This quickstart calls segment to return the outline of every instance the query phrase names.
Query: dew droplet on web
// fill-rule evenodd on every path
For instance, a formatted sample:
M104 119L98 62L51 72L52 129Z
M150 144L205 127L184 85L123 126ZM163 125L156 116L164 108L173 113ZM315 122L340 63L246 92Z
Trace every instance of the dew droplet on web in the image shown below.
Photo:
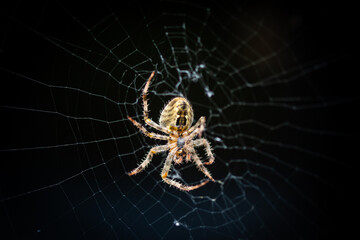
M210 90L208 86L206 86L205 89L205 93L210 99L214 94L214 92Z

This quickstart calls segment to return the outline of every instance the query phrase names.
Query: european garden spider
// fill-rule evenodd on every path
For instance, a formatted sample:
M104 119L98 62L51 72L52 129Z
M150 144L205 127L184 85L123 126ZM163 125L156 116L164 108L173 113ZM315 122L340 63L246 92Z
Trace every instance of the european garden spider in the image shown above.
M143 107L144 120L146 124L168 135L168 136L163 135L147 131L145 127L130 117L127 118L148 137L161 140L167 140L168 144L152 147L146 157L137 168L128 173L129 176L134 175L140 172L149 164L152 159L153 155L165 151L169 151L168 155L161 173L162 179L168 184L178 188L184 191L188 191L196 189L203 186L209 182L209 180L205 180L199 184L188 186L167 177L173 160L176 165L182 163L184 158L188 162L193 161L201 172L203 172L211 181L215 181L212 177L209 171L205 168L204 164L209 165L214 162L214 157L209 142L204 138L200 138L205 128L205 117L201 116L196 124L190 127L193 121L193 111L192 107L187 99L182 97L175 97L165 106L160 115L159 124L156 123L148 117L148 103L146 98L150 83L155 74L155 71L153 71L147 81L142 93L143 103ZM202 162L196 153L194 147L204 146L209 160L206 162ZM199 135L199 139L193 140Z

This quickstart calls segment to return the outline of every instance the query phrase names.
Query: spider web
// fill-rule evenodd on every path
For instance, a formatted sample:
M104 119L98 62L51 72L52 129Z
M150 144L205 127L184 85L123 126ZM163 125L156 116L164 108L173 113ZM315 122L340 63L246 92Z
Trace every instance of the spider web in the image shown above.
M355 227L349 218L354 207L355 174L352 161L358 141L357 127L359 118L354 114L358 101L353 75L357 66L355 42L352 14L337 20L333 15L342 11L336 6L317 6L297 3L293 6L282 4L246 3L232 4L173 1L146 3L138 2L123 4L97 2L84 5L40 3L19 3L1 8L2 35L0 40L1 101L1 185L0 190L2 233L9 239L293 239L328 239L333 236L350 236ZM141 92L148 77L153 70L157 72L149 90L149 117L157 121L162 108L173 96L184 96L192 103L196 122L202 115L207 118L204 137L211 142L216 162L207 167L217 181L191 192L182 192L164 183L159 176L167 153L157 155L143 172L130 177L126 174L140 163L151 147L165 142L146 138L132 125L127 116L143 123ZM197 184L206 178L193 164L173 165L169 176L186 184ZM204 161L207 154L199 147L198 152Z

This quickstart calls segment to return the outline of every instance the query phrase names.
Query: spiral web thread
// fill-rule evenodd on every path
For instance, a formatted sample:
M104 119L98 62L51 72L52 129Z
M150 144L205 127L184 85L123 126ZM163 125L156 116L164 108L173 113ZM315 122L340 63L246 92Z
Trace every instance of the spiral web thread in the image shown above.
M240 6L223 7L218 1L209 5L169 1L149 8L139 3L125 6L103 5L89 6L87 15L70 5L44 5L38 8L42 17L35 21L26 21L34 16L21 16L22 6L17 6L11 14L5 14L11 29L20 29L19 36L30 38L13 53L20 62L16 67L2 63L1 67L2 75L12 81L2 89L15 94L3 99L1 105L2 117L9 122L3 125L3 130L10 129L1 148L2 171L9 173L2 184L1 201L5 225L14 238L47 236L92 239L154 238L159 239L197 239L201 238L250 239L310 238L322 233L322 226L319 222L326 217L321 205L319 189L333 189L322 166L343 169L342 163L325 151L322 146L331 147L331 140L352 138L350 133L334 130L320 123L339 107L346 105L353 100L345 97L331 98L321 95L312 73L329 66L338 59L324 56L299 61L293 50L297 40L283 38L264 21L253 16ZM126 174L140 163L151 147L166 143L144 137L126 117L130 116L144 125L141 92L152 70L157 72L148 91L150 118L157 122L161 109L174 96L185 96L193 105L196 122L201 115L207 118L204 137L210 141L215 155L215 163L207 167L217 181L194 191L182 192L164 183L159 175L168 153L156 155L149 166L143 172L131 177ZM169 177L187 184L197 184L207 178L192 164L172 166ZM31 41L37 42L34 51L41 54L37 57L39 64L28 70L23 63L34 57L21 49L31 48ZM197 152L205 162L205 151L200 147ZM56 31L58 22L70 28ZM11 40L10 29L5 40ZM7 45L3 44L5 55Z

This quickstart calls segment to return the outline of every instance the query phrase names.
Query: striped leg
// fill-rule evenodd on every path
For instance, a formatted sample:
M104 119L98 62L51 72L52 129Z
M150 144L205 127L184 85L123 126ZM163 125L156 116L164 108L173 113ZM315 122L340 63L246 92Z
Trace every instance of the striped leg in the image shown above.
M212 164L214 162L214 158L210 144L205 138L201 138L193 141L194 143L194 147L204 146L209 160L207 161L209 162L203 162L203 164L208 165Z
M171 164L174 158L174 154L170 152L166 160L161 174L162 178L166 183L175 187L181 190L185 191L189 191L194 190L203 186L209 182L208 180L205 181L199 184L190 186L182 184L174 180L167 178L168 174L170 170Z
M195 151L194 151L192 155L193 159L194 159L195 163L200 171L204 173L210 180L214 182L215 181L212 177L210 173L203 164L200 159L197 155Z
M190 133L189 137L190 135L189 139L194 139L198 134L201 137L203 130L204 132L206 121L206 119L203 115L197 122L196 124L191 127L188 131Z
M138 128L147 136L151 138L153 138L161 140L168 140L169 138L169 136L166 136L147 131L144 126L143 126L139 123L130 117L128 115L128 119Z
M153 155L168 150L168 149L167 145L161 145L159 146L158 146L151 148L147 156L144 160L138 167L134 169L129 173L128 174L129 176L134 175L140 172L151 162Z
M150 85L150 83L155 74L155 71L153 71L150 76L143 90L142 96L143 100L143 105L144 109L143 110L144 119L145 123L154 128L165 133L169 133L169 130L166 128L159 125L152 120L148 117L148 104L146 96Z

